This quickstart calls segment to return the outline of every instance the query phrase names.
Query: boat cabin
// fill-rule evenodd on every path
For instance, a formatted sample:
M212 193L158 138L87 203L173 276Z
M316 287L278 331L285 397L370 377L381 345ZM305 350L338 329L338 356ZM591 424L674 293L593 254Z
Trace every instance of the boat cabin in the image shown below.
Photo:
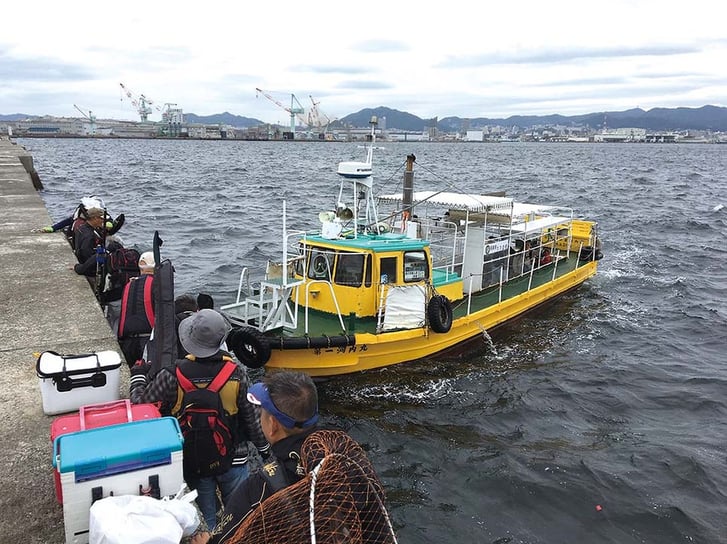
M408 238L405 234L385 233L330 240L318 235L307 235L300 243L300 255L295 261L293 280L301 282L293 290L292 299L298 304L313 310L329 313L338 313L344 316L354 314L358 317L374 317L378 315L383 300L393 291L414 291L408 287L417 287L422 294L430 283L439 291L443 290L453 298L461 298L461 287L457 285L456 278L433 273L429 244L428 240Z

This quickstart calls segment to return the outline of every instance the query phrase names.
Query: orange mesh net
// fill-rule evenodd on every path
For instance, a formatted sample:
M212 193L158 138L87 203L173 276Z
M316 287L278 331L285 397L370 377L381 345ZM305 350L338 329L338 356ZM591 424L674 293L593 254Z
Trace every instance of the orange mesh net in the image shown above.
M396 538L384 502L384 489L362 448L345 433L338 431L317 431L307 438L301 450L301 457L307 474L304 479L278 492L266 500L246 518L228 542L246 544L316 543L321 544L396 544Z

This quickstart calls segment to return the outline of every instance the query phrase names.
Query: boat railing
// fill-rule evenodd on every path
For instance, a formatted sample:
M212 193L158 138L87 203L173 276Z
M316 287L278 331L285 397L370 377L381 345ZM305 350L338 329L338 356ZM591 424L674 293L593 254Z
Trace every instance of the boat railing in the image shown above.
M433 268L437 269L444 270L448 276L457 272L457 267L462 265L461 258L463 254L464 235L460 232L456 223L449 221L436 220L424 222L422 230L425 235L425 239L429 241L432 258Z
M235 304L239 304L241 301L241 296L243 292L242 288L244 283L246 284L246 296L249 296L252 292L249 273L249 269L247 267L243 267L240 276L238 286L236 299Z
M341 330L346 332L346 328L344 322L336 296L334 288L331 282L327 280L310 280L306 283L305 298L304 331L306 335L309 333L309 310L310 306L309 304L311 292L311 286L318 284L322 284L328 288L330 292L332 300L335 306L337 316L341 325ZM318 293L313 291L314 296Z
M526 291L530 291L533 286L533 280L535 273L539 270L552 265L551 282L556 279L561 262L567 258L568 251L563 251L557 247L551 261L547 263L542 263L536 259L532 259L527 266L521 263L521 269L518 273L507 272L513 268L507 266L511 264L511 258L516 255L524 254L526 251L519 252L493 260L492 262L502 261L507 265L498 265L482 274L474 273L464 279L464 294L467 301L466 315L470 315L473 297L482 290L488 287L497 286L498 303L502 302L504 293L503 289L510 282L526 277L528 281ZM581 242L578 252L582 249L583 243ZM496 274L496 278L493 282L493 274ZM490 283L484 284L485 278Z

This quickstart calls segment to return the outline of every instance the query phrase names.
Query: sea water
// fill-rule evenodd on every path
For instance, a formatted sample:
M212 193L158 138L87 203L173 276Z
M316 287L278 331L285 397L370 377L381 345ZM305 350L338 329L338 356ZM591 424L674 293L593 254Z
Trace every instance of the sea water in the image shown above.
M376 188L382 193L400 190L405 156L415 153L415 190L505 191L517 200L571 206L584 217L598 221L605 255L597 276L555 302L493 333L491 341L484 334L449 354L371 372L334 378L319 384L323 424L344 428L364 446L382 479L399 542L588 543L726 542L727 342L727 210L720 206L727 202L727 146L688 144L456 144L383 143L374 158ZM44 186L43 197L54 221L69 214L83 195L101 194L113 216L123 212L128 220L120 233L126 244L149 250L155 229L165 241L160 253L175 263L177 292L210 292L218 305L233 301L242 267L261 274L268 259L280 260L283 200L287 205L288 227L304 229L316 224L319 211L335 209L338 198L337 162L364 159L364 150L351 143L20 139L32 154Z

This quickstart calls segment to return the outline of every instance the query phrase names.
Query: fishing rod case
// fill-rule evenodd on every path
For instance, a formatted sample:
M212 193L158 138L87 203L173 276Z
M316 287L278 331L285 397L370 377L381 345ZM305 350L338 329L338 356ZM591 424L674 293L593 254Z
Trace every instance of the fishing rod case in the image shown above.
M36 371L39 381L44 414L51 415L76 411L83 405L119 400L120 394L119 387L121 358L117 351L109 350L89 354L65 355L50 351L42 352L36 363Z

